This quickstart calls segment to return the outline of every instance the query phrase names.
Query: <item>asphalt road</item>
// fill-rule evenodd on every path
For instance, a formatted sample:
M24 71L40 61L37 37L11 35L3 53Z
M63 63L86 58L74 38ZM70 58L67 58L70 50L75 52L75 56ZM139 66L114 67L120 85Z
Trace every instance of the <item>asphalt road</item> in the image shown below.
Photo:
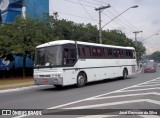
M52 86L40 86L36 88L29 89L20 91L3 93L0 94L0 108L3 109L59 109L63 108L70 109L160 109L160 68L158 68L156 73L139 73L135 75L129 76L129 78L124 80L120 79L108 80L97 82L90 83L85 86L81 88L77 88L74 86L65 87L61 89L57 89ZM154 116L159 117L154 113L158 111L146 111L149 112L153 112L149 114ZM83 118L91 118L94 116L85 116L90 114L83 114ZM122 117L116 113L111 117ZM148 117L141 114L135 116L139 117ZM109 117L105 115L101 115L100 118ZM123 111L122 114L127 112L129 111ZM121 112L119 111L111 111L114 112ZM80 117L78 116L71 116L74 117ZM90 112L95 112L94 110ZM49 116L52 117L54 116Z

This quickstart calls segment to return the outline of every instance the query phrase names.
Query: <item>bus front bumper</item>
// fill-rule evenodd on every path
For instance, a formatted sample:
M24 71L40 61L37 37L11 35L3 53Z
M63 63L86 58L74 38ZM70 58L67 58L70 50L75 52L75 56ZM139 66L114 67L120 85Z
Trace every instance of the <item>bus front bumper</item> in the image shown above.
M34 81L35 85L63 85L63 77L56 77L52 78L34 78Z

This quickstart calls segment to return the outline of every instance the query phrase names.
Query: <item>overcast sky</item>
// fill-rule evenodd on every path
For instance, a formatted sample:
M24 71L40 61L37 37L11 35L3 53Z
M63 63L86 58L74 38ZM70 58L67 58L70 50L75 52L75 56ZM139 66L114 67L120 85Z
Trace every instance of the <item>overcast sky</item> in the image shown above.
M124 13L119 17L113 21L103 28L103 30L107 30L108 29L110 30L115 29L120 30L124 33L125 33L128 38L135 39L133 32L136 31L143 31L143 33L140 33L136 36L138 36L137 40L141 41L147 38L149 38L143 42L147 50L147 53L151 53L158 50L160 51L160 35L153 35L159 33L160 33L160 0L50 0L50 14L55 13L53 12L58 12L59 16L60 19L64 18L65 19L76 22L77 23L83 23L85 24L90 23L98 26L98 11L95 11L95 7L96 8L110 4L111 6L110 8L106 9L102 12L102 26L104 25L119 14L121 13L128 8L135 5L137 5L140 7L130 9Z

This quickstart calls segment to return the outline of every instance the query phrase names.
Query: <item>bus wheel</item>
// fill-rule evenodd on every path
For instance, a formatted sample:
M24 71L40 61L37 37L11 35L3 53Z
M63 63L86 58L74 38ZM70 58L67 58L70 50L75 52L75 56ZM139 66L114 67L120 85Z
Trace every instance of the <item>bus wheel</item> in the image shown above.
M124 69L123 72L123 77L121 78L126 79L127 79L127 75L128 75L127 69Z
M84 86L86 82L86 78L85 73L79 73L77 79L77 86L79 87L83 87Z

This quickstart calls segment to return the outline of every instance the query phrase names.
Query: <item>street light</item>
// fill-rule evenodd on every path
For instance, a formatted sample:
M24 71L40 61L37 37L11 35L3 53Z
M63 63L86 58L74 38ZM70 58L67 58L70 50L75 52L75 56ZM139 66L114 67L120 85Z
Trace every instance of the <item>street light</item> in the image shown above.
M102 29L103 28L111 22L121 15L127 11L132 8L137 8L139 6L137 5L133 6L132 6L125 10L114 18L112 19L102 27L101 26L99 30L101 31ZM99 36L99 42L102 43L102 39L101 35L102 35L100 31Z
M127 11L132 8L137 8L139 6L137 5L130 7L118 15L114 18L112 19L101 28L103 28L104 27L114 20L121 15Z
M154 34L142 40L142 43L146 40L156 35L159 35L159 33L155 33L157 34Z

